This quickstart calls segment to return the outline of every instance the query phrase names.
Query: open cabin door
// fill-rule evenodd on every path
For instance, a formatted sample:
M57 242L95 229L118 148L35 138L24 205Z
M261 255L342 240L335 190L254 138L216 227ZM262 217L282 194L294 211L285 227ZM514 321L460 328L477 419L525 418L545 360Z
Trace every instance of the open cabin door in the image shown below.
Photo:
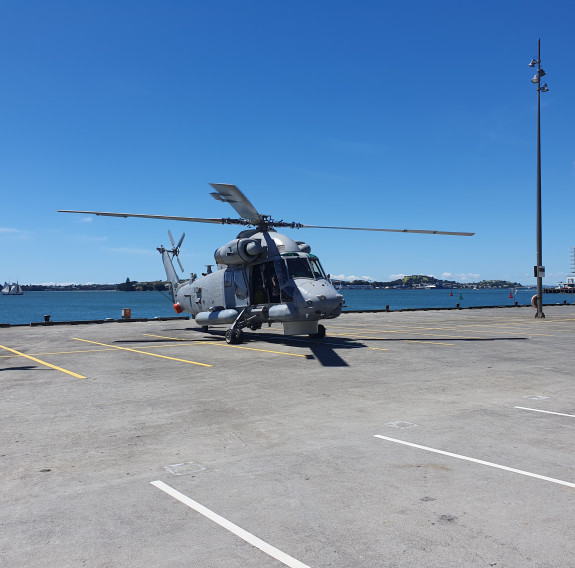
M252 304L277 304L281 303L279 280L275 270L274 261L269 261L264 263L251 266L250 289Z

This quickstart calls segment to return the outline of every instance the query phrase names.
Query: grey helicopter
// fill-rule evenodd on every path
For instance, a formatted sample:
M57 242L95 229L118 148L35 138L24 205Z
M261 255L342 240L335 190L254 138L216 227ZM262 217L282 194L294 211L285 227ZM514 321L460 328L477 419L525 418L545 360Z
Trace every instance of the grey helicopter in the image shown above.
M285 335L307 335L312 338L323 339L327 333L320 320L336 318L341 314L345 299L335 288L308 244L277 232L276 228L302 229L306 228L415 233L470 236L475 233L426 230L392 229L324 226L278 221L259 213L247 198L234 184L210 183L215 191L210 194L216 199L230 204L241 218L203 218L108 212L57 210L64 213L92 214L100 216L145 218L242 226L250 227L239 232L236 238L215 250L214 257L217 269L212 272L211 265L207 265L207 272L200 277L192 273L190 280L180 280L173 264L174 257L184 273L179 254L185 232L176 244L170 231L171 250L161 246L157 249L161 254L176 313L189 312L205 333L215 326L229 326L225 333L226 343L239 345L244 339L243 329L258 330L265 324L282 323Z

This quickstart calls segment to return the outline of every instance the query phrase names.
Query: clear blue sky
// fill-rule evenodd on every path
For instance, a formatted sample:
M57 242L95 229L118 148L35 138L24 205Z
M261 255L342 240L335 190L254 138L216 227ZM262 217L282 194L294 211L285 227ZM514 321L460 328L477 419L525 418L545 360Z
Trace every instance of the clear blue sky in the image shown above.
M426 274L462 281L505 279L534 285L533 269L536 259L536 90L528 64L542 40L542 61L550 91L542 95L543 193L543 261L548 271L544 284L556 283L569 273L575 209L575 76L573 72L575 4L569 0L544 2L520 1L294 1L58 0L3 0L0 4L0 187L3 202L0 211L1 281L18 278L21 283L114 282L165 278L157 246L168 243L167 232L187 234L180 257L187 271L201 272L204 264L213 263L213 251L236 236L235 227L161 221L76 216L56 213L59 208L209 217L236 216L232 208L211 198L209 182L235 183L262 214L304 224L475 231L474 237L312 230L284 231L293 238L309 242L328 273L387 280L401 274Z

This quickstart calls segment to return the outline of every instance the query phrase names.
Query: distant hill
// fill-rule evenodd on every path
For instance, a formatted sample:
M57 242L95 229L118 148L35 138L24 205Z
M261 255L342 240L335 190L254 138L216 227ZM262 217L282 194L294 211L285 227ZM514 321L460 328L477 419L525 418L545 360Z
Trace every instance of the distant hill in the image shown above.
M386 282L382 281L368 281L364 280L344 281L340 281L343 287L350 285L369 285L373 288L396 288L409 289L433 286L439 288L515 288L524 286L520 283L501 280L484 280L472 283L464 283L447 280L437 279L433 276L419 275L413 275L409 276L405 276L401 279Z
M131 281L128 277L124 283L114 284L67 284L63 285L49 284L37 284L21 285L25 291L83 291L91 290L122 291L163 291L168 290L168 284L164 281L157 281L145 282Z

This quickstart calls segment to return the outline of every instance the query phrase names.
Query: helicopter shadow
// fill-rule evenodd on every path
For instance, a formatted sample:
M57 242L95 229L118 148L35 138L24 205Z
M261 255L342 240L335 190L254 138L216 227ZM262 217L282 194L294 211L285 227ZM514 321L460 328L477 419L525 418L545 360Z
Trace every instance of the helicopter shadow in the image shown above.
M322 366L331 367L348 367L349 365L338 353L337 351L361 348L365 348L365 345L355 340L343 338L329 338L329 341L300 338L262 332L256 333L245 332L244 343L248 344L253 341L261 341L273 344L277 344L286 346L303 345L309 348L312 353L306 358L311 359L316 359ZM206 337L224 339L226 334L213 329ZM187 328L186 331L190 331L206 335L202 330L195 328Z
M25 365L23 366L15 366L0 368L0 372L3 371L23 371L38 370L38 367L33 365Z

